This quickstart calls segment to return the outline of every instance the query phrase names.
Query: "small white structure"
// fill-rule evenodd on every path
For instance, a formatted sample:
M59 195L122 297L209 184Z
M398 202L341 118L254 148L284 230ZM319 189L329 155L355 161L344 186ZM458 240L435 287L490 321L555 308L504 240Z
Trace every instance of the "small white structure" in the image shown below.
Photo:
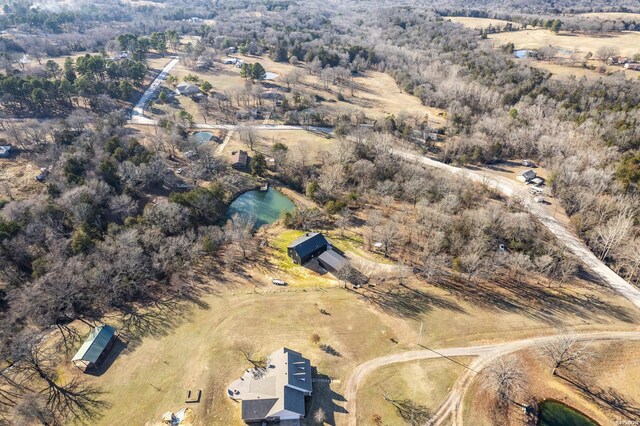
M0 146L0 158L7 158L10 156L12 148L10 145L5 145L7 146Z
M225 58L223 61L224 64L229 65L237 64L239 60L236 58L232 58L228 57L230 58Z

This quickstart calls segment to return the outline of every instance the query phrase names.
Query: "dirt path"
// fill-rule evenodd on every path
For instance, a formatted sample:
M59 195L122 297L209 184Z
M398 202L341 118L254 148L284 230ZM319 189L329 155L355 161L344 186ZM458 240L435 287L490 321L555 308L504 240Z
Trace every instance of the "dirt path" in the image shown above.
M514 182L501 176L494 176L486 172L469 170L448 165L434 160L424 156L399 150L393 148L392 153L397 156L416 163L441 169L473 181L487 185L510 197L520 197L524 202L525 208L539 220L544 226L594 273L616 291L640 309L640 290L618 275L593 254L583 241L578 238L564 223L554 217L552 213L540 205L534 202L524 186L520 187Z
M359 387L366 377L378 368L392 364L411 361L440 358L444 356L448 357L469 356L478 357L469 366L463 375L459 377L447 398L435 413L430 423L432 425L441 425L453 414L454 426L462 425L463 401L466 392L473 380L481 371L498 357L528 348L538 346L559 336L547 336L514 341L500 344L449 348L430 350L418 350L385 356L373 359L357 366L347 379L344 394L348 416L340 422L349 426L357 426L356 400ZM598 332L576 334L575 338L579 341L587 342L604 341L623 341L640 340L640 332Z

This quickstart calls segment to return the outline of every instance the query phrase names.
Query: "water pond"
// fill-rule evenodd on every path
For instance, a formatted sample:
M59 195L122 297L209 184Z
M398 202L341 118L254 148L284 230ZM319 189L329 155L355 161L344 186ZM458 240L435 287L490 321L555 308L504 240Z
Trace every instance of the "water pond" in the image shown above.
M547 400L540 403L539 408L538 426L599 426L590 419L579 412L559 402L551 400Z
M210 141L213 137L214 136L212 132L204 131L199 131L201 132L197 132L192 135L197 145L201 145L205 143Z
M535 52L531 50L527 50L523 49L524 50L514 50L513 53L515 57L521 59L529 56L533 54Z
M292 211L295 206L293 202L281 193L270 188L266 191L252 190L241 195L232 202L225 217L230 218L235 214L246 215L252 217L255 221L255 227L257 228L261 226L273 223L281 216L282 212Z

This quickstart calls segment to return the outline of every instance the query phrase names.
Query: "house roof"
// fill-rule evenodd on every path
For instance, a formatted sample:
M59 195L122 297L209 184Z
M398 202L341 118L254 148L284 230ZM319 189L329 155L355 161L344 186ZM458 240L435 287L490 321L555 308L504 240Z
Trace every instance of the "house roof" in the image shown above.
M329 266L335 270L338 271L347 265L348 262L347 259L335 251L333 250L327 250L320 255L318 259L325 264Z
M304 416L305 412L305 402L304 397L312 392L311 364L309 360L305 358L298 352L284 347L270 354L268 366L263 377L250 381L248 394L242 398L242 418L249 420L261 419L277 416L284 411Z
M247 165L248 156L247 152L242 150L238 150L240 151L233 152L232 155L232 163L235 164Z
M242 400L241 408L242 412L242 418L248 420L259 419L263 419L267 417L278 400L277 398L268 398L264 399L260 399Z
M188 83L181 83L176 86L177 91L181 94L192 95L190 94L195 94L200 92L200 89L196 85Z
M90 334L73 358L73 362L80 360L95 363L107 346L116 332L116 328L106 325L102 325L91 330Z
M0 146L0 155L4 155L8 154L11 150L11 146L7 145L5 146Z
M307 233L300 237L291 243L288 247L293 249L297 252L300 257L304 257L312 253L322 247L325 247L329 245L329 243L323 235L319 233Z
M536 177L536 173L532 170L527 170L521 173L520 174L520 175L528 179L532 179Z

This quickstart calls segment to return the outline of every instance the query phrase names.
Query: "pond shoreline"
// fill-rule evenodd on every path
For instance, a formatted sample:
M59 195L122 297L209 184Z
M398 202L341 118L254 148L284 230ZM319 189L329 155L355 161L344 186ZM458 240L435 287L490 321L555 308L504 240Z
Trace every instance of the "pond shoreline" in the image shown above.
M546 402L553 403L560 405L582 417L586 419L596 426L600 426L600 424L588 415L581 411L569 405L562 401L552 398L545 398L547 399L540 400L537 404L536 421L536 425L540 426L540 417L541 405Z

